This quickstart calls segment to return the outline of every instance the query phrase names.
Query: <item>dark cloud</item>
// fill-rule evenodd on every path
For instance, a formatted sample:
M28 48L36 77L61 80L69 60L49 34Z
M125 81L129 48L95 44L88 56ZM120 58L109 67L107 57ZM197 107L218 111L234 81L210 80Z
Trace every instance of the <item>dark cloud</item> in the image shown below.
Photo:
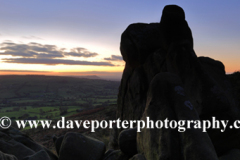
M79 57L85 57L83 58L94 57L98 55L98 54L94 52L91 52L84 48L72 48L70 52L66 52L65 49L66 48L59 48L55 45L44 45L37 43L33 42L26 44L18 44L11 42L4 42L0 44L1 48L1 50L5 50L5 52L0 52L0 55L6 55L19 56L23 58L51 58L49 59L56 58L61 58L66 56Z
M17 44L13 42L9 41L4 41L6 42L0 43L1 50L5 52L0 52L0 55L10 55L14 57L12 58L8 58L2 59L3 62L8 63L12 63L33 64L37 64L56 65L60 64L69 65L86 65L107 66L115 66L115 65L109 62L98 62L82 61L70 60L62 59L69 56L74 57L83 57L85 58L94 57L98 55L98 53L88 51L87 49L83 48L80 47L71 49L68 53L65 48L60 48L55 45L45 45L34 42L33 42L26 44ZM111 59L115 59L119 58L113 55Z
M108 58L104 58L104 60L117 61L121 61L122 59L123 61L122 56L114 55L110 55L112 56Z
M5 52L0 53L0 55L12 55L13 57L18 56L26 58L43 58L41 57L57 58L64 57L63 55L63 51L62 49L58 49L57 46L53 45L44 45L37 43L31 42L33 43L25 44L18 44L11 42L4 42L0 44L1 48L1 50L5 50Z
M31 64L38 64L55 65L61 64L68 65L88 65L105 66L114 66L114 64L107 62L97 62L81 61L68 60L60 59L48 59L26 58L5 58L4 57L3 62L8 63L14 63Z
M87 58L90 57L94 57L98 55L98 53L93 52L89 52L87 49L83 48L79 48L81 47L77 48L71 49L71 52L65 53L64 55L68 56L79 57L83 57Z
M0 70L0 72L42 72L51 73L51 71L43 71L29 70Z

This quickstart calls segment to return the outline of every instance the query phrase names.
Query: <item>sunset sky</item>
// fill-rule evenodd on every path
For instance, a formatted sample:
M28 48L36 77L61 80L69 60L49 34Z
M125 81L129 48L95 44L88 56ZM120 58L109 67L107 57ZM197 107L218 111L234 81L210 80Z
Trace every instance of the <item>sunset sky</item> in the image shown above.
M170 4L176 4L182 7L185 11L187 21L193 33L195 53L199 56L207 56L223 62L228 73L240 70L240 17L240 3L238 0L226 1L199 1L183 0L185 1L157 0L145 1L139 0L55 0L0 0L0 75L9 74L36 74L73 76L84 75L97 75L102 78L120 78L125 64L122 58L119 50L120 38L121 34L129 24L140 22L146 23L159 22L162 12L164 6Z

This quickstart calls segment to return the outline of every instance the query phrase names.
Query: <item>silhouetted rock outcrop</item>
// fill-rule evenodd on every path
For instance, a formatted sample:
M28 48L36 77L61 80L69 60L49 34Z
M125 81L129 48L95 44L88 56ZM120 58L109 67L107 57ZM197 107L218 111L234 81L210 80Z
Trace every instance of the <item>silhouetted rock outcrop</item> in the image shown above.
M118 101L117 118L124 120L140 119L145 120L147 116L154 120L162 120L167 117L173 120L210 120L214 117L219 120L229 120L229 126L235 120L239 118L239 111L232 93L231 86L226 76L224 65L220 62L207 57L197 57L193 48L193 40L191 31L185 19L185 14L182 8L175 5L169 5L164 8L160 23L145 24L141 23L131 24L122 34L120 48L123 58L126 63L122 78L118 96ZM203 133L201 130L191 129L183 133L177 131L172 129L152 129L154 130L145 129L140 133L137 134L137 142L138 152L145 155L146 159L181 159L181 157L188 159L218 159L217 157L222 155L234 148L240 149L240 135L238 130L227 128L223 133L218 129L209 129L207 133Z

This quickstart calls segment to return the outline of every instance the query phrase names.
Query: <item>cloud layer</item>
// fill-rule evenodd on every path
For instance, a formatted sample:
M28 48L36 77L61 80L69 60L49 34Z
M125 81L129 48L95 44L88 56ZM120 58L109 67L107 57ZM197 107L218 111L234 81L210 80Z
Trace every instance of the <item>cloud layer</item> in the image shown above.
M108 58L104 58L104 60L117 61L122 61L123 60L122 56L116 55L110 55L112 56Z
M14 63L31 64L38 64L55 65L61 64L70 65L89 65L106 66L113 66L115 65L108 62L98 62L82 61L69 60L59 59L47 59L25 58L3 58L4 62L10 63Z
M55 45L45 45L38 43L33 42L26 44L18 44L11 42L7 41L9 42L4 42L0 44L2 52L0 52L0 55L10 55L14 58L2 58L3 62L8 63L14 63L33 64L37 64L56 65L60 64L71 65L87 65L108 66L113 66L115 65L109 62L94 62L86 61L68 60L62 58L71 57L81 57L86 58L95 57L99 55L98 53L92 52L89 51L85 48L80 47L71 49L69 53L65 48L59 48Z
M74 48L70 50L72 51L64 54L68 56L79 57L83 57L87 58L90 57L94 57L98 55L98 53L93 52L89 52L87 49L83 48L79 48L81 47L77 48Z

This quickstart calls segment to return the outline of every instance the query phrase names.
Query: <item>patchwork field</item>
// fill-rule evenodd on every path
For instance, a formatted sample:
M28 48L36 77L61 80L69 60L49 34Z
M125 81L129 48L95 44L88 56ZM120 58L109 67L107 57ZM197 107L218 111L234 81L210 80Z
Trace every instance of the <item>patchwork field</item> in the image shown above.
M28 75L26 76L0 76L0 117L7 116L13 119L57 119L62 116L67 116L75 114L83 110L91 108L104 106L118 103L117 100L118 89L120 82L97 79L76 78L72 77L44 76L36 76Z

